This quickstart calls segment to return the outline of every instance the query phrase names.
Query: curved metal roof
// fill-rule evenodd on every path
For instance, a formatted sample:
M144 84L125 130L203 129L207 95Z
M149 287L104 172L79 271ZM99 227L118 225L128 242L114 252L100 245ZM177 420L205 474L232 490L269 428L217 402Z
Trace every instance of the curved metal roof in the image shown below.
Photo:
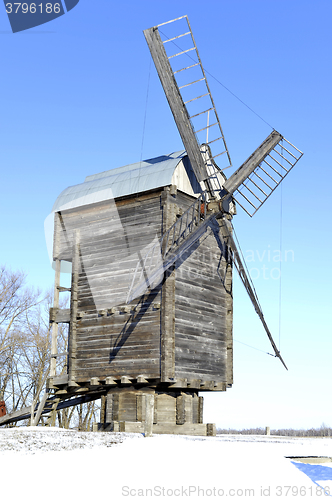
M165 186L170 185L174 171L179 163L186 155L186 151L181 151L121 167L93 175L87 176L84 182L80 184L66 188L58 197L53 207L52 212L63 210L116 198L154 189Z

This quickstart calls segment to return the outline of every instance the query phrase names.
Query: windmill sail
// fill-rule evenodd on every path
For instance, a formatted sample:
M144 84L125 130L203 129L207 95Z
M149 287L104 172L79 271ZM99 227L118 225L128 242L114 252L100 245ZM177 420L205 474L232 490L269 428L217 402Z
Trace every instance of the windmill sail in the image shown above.
M251 281L246 272L245 267L241 260L239 250L238 252L237 246L233 238L232 233L229 227L229 222L223 217L222 222L220 227L220 231L224 239L232 250L233 254L233 261L236 268L238 272L240 278L245 288L254 307L256 312L260 319L275 353L275 356L279 358L285 368L288 369L274 341L271 333L268 327L266 322L256 293L254 288L251 284Z
M187 16L182 17L143 31L161 82L185 148L198 181L207 181L210 175L209 169L200 152L200 144L207 143L213 153L210 160L221 156L227 158L227 167L232 164L223 133L197 49ZM184 32L170 38L161 39L159 27L173 24L181 26L181 21L187 23ZM178 39L181 39L181 44L185 44L184 51L177 46ZM174 22L180 20L180 25Z
M274 130L272 132L254 152L232 175L223 185L224 192L232 196L248 215L253 216L262 205L278 186L303 155L303 153L294 146L279 133Z

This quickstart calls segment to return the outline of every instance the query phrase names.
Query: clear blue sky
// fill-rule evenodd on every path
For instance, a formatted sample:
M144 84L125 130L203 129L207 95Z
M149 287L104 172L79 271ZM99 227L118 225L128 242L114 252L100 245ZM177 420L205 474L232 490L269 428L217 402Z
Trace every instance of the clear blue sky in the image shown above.
M29 285L52 288L54 276L49 264L44 238L43 223L59 193L68 186L82 182L87 175L182 149L182 144L153 65L142 30L185 14L189 17L204 67L219 81L304 152L304 156L273 196L252 219L239 211L234 223L268 323L278 343L280 318L281 351L289 368L287 373L279 361L264 353L271 350L254 311L239 281L235 281L234 361L235 385L226 393L208 395L205 399L205 421L224 427L318 427L323 423L332 426L331 389L331 259L331 163L330 156L332 3L328 1L284 0L277 2L250 0L172 1L140 1L80 0L78 6L59 19L25 32L12 34L4 6L0 4L0 42L1 46L0 141L1 175L0 262L27 272ZM234 165L239 166L270 132L270 128L215 80L208 77ZM281 311L279 307L280 281L277 277L280 263L273 260L280 248L280 227L282 235Z

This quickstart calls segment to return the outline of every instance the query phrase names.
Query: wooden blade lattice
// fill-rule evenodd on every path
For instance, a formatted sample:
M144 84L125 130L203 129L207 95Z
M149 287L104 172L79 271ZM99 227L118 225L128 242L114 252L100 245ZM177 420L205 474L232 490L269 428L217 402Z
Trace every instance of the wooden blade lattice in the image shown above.
M145 36L159 76L176 123L191 163L197 177L200 181L205 180L211 175L208 163L201 158L200 145L207 143L212 153L211 157L214 161L218 156L218 162L224 163L219 165L221 169L229 167L231 163L230 156L203 67L197 49L187 16L182 17L143 31Z
M304 154L277 132L273 131L268 137L246 161L225 183L223 188L231 194L238 204L244 209L246 213L252 217L274 191Z

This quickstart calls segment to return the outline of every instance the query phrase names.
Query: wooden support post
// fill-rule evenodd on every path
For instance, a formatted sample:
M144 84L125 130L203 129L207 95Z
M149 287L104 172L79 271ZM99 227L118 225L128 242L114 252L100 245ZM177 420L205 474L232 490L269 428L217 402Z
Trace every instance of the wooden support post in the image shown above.
M71 299L71 308L70 306L71 313L70 322L69 345L69 355L68 386L75 386L75 376L76 360L77 344L76 340L77 334L77 323L78 301L78 284L79 262L80 257L79 254L79 248L80 234L78 229L74 233L73 246L72 269Z
M203 404L204 400L203 397L199 397L198 400L198 423L203 423Z
M100 422L101 424L105 424L106 418L106 396L102 394L101 399L100 417Z
M54 231L53 254L53 259L56 263L55 275L54 290L54 302L53 307L55 311L59 308L59 293L60 281L61 261L59 257L59 247L60 229L60 225L59 214L56 212L54 215ZM56 363L57 347L58 325L56 322L53 322L51 326L52 330L51 345L51 355L49 376L53 378L56 374Z
M161 313L161 382L168 382L174 378L175 374L175 321L174 317L175 299L175 271L172 267L166 271L165 276L167 277L162 286ZM163 218L163 235L172 226L176 218L174 207L174 203L171 202L169 192L165 190L162 194ZM163 255L166 250L165 245L168 242L163 242L163 247L162 249Z
M186 397L182 394L176 398L176 424L181 425L183 425L185 422L185 402L184 397Z
M52 330L51 347L50 373L50 377L54 377L56 374L56 365L57 345L58 327L58 323L53 322L51 326ZM56 258L55 282L54 287L54 302L53 307L56 311L59 307L59 295L60 277L60 273L61 261Z
M147 437L151 437L152 435L153 424L154 416L154 394L146 394L145 397L145 415L144 436Z
M58 405L60 401L60 398L57 398L53 400L52 408L49 415L47 419L46 426L53 427L55 426L56 417Z

